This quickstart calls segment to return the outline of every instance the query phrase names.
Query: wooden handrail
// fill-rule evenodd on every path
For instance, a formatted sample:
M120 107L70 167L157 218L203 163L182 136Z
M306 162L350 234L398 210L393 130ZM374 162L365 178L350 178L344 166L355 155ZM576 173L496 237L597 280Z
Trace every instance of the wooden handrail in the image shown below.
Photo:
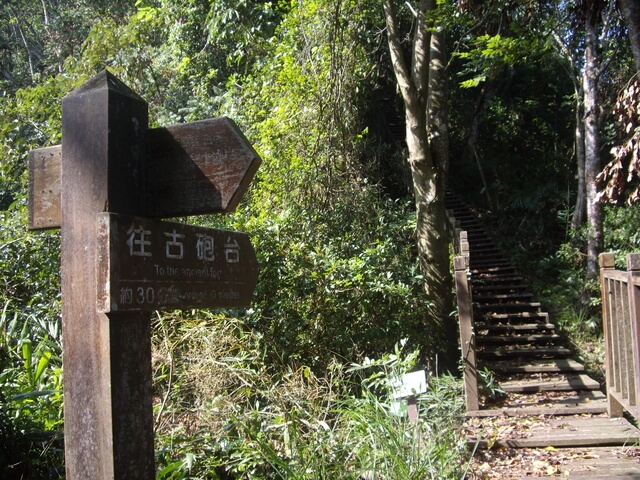
M608 414L613 417L621 417L625 410L639 421L640 415L638 401L640 397L640 347L639 343L640 321L640 254L628 254L627 259L627 272L616 270L613 253L602 253L600 257L600 270L602 297L602 314L605 339L605 360L608 406Z
M460 330L460 342L462 354L464 386L465 386L466 406L467 411L474 411L479 409L478 394L478 386L476 356L476 347L471 290L469 285L468 270L469 255L467 254L454 257L455 280L456 292Z
M469 277L469 245L467 232L462 230L452 211L447 211L448 227L454 253L454 274L460 333L460 342L462 354L464 385L467 411L474 411L479 409L478 392L478 383L476 357L476 349L473 314L472 299Z

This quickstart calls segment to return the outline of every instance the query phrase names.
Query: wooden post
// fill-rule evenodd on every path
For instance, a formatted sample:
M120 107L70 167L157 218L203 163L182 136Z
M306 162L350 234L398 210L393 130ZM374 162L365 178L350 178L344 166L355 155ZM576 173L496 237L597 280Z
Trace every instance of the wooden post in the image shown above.
M249 305L257 281L259 265L247 234L158 221L152 218L230 212L237 206L262 160L232 120L222 117L148 131L147 102L105 70L63 99L63 145L30 151L29 172L29 225L31 229L62 228L62 290L66 476L67 480L151 479L155 478L153 426L150 311L165 308L212 308Z
M468 259L470 253L469 249L468 232L464 230L463 230L458 234L460 235L459 246L460 254L466 256Z
M97 310L97 214L106 211L127 214L143 214L145 188L144 139L148 123L146 102L105 70L63 99L62 130L63 134L61 187L62 259L62 297L65 389L64 395L66 475L67 480L108 479L151 479L155 478L152 407L150 319L148 312L136 312L101 314Z
M476 361L476 349L475 342L473 312L471 302L471 294L467 277L468 255L454 256L455 280L458 310L460 326L460 340L464 370L464 379L467 411L474 411L479 409L477 372Z
M631 388L629 401L630 407L635 408L635 412L631 412L636 419L640 419L640 347L639 343L640 339L640 287L638 284L640 277L640 254L627 254L627 260L628 282L629 314L631 325L632 362L633 370L629 372L630 380L633 384Z
M615 389L615 374L614 349L616 345L613 338L612 323L615 319L613 313L615 306L612 302L610 284L606 276L607 272L615 269L615 259L613 253L602 253L599 258L602 298L602 314L605 339L605 360L606 388L608 404L608 415L611 417L621 417L623 414L623 407L614 397L609 391Z

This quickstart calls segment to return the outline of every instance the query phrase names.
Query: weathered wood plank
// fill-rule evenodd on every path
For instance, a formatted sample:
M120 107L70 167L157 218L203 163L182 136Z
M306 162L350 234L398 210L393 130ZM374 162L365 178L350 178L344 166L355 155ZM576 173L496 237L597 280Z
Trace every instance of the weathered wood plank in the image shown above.
M530 335L522 334L507 334L503 335L478 335L478 340L484 343L503 344L509 344L513 345L517 344L540 343L546 343L558 341L561 337L556 334L534 334Z
M485 357L516 357L520 356L531 357L558 356L556 357L568 356L572 353L569 349L562 347L536 347L527 349L523 348L515 349L490 349L479 351L478 354Z
M518 365L508 361L488 363L485 366L490 370L501 373L540 373L569 372L581 372L585 370L585 366L572 359L552 359L550 360L531 361L525 364Z
M585 480L586 479L629 480L640 479L640 464L638 460L640 450L635 447L595 447L591 448L582 448L562 449L551 451L532 450L530 456L526 455L519 458L525 465L531 457L531 464L539 469L532 468L531 475L520 477L521 479L542 478L556 478ZM550 469L545 472L545 465Z
M251 145L233 121L225 116L196 122L149 130L146 140L147 150L147 173L149 185L149 215L155 218L204 214L233 211L246 191L261 162L260 158Z
M61 222L61 210L60 206L61 190L61 165L62 151L61 146L53 146L30 151L29 156L29 223L30 229L45 229L52 225L60 226Z
M516 438L502 437L498 436L495 441L479 437L469 437L467 443L471 448L477 443L481 449L491 446L509 448L541 448L552 446L557 448L572 447L628 445L640 441L640 431L623 418L590 417L586 418L576 417L570 418L557 418L543 424L531 425L528 429L518 433L522 437Z
M575 375L555 375L541 379L533 378L527 378L509 381L500 382L500 388L506 392L525 393L552 391L596 390L600 388L600 384L596 381L584 374L579 374Z
M460 328L460 341L462 352L462 358L464 367L463 374L464 378L466 407L469 410L475 410L479 408L478 391L476 347L476 338L474 334L473 315L472 301L467 274L468 256L461 255L454 258L456 295Z
M207 228L106 213L100 213L98 217L98 250L97 261L98 283L98 311L105 313L113 312L197 308L214 308L238 306L249 306L257 283L258 275L258 266L255 252L247 234L240 232Z
M466 417L498 417L502 416L511 417L524 417L544 415L554 416L563 415L571 415L602 414L607 412L607 405L605 399L600 401L591 403L586 403L580 406L550 407L507 407L496 409L479 410L466 412Z
M523 408L538 407L546 407L550 408L586 406L596 403L606 401L606 395L602 392L598 390L585 390L573 392L555 392L516 394L511 394L502 405L504 407Z
M516 333L526 331L534 331L555 330L556 326L551 323L538 323L516 324L498 324L494 325L485 323L476 323L476 329L479 331L486 330L492 332L499 332Z

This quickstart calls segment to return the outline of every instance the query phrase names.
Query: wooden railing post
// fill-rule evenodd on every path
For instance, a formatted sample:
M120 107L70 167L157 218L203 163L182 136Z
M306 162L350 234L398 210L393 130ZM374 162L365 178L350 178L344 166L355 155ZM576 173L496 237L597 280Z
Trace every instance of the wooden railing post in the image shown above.
M636 410L632 413L636 418L640 418L640 412L638 409L638 401L640 397L640 347L639 343L640 321L640 254L627 254L629 314L632 329L632 347L633 371L628 373L630 375L629 380L633 383L629 401L630 405Z
M613 333L614 327L613 323L616 319L614 314L616 307L609 279L605 276L607 272L615 269L615 259L613 253L603 253L599 255L602 301L602 315L605 340L605 359L606 389L608 404L608 413L610 417L621 417L623 414L623 406L612 394L616 387L616 376L615 367L617 362L615 360L616 354L616 344Z
M468 235L467 231L460 231L459 236L459 253L460 255L469 256L469 246Z
M466 405L467 411L474 411L479 409L478 396L478 387L476 363L476 354L472 304L471 301L471 294L467 275L468 259L467 254L454 257L455 279L458 311L460 326L460 339L464 371L464 380L466 399Z

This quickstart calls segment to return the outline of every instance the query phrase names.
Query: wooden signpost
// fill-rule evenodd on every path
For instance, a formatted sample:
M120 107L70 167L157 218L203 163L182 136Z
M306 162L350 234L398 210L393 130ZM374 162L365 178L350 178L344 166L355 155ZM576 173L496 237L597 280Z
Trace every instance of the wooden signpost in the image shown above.
M147 102L105 70L63 99L62 145L35 150L30 155L30 229L62 228L62 292L66 478L70 480L103 479L153 479L155 475L153 433L150 311L167 308L248 306L256 284L258 268L254 250L246 234L159 221L159 218L231 211L236 207L262 161L234 123L226 117L148 131Z

